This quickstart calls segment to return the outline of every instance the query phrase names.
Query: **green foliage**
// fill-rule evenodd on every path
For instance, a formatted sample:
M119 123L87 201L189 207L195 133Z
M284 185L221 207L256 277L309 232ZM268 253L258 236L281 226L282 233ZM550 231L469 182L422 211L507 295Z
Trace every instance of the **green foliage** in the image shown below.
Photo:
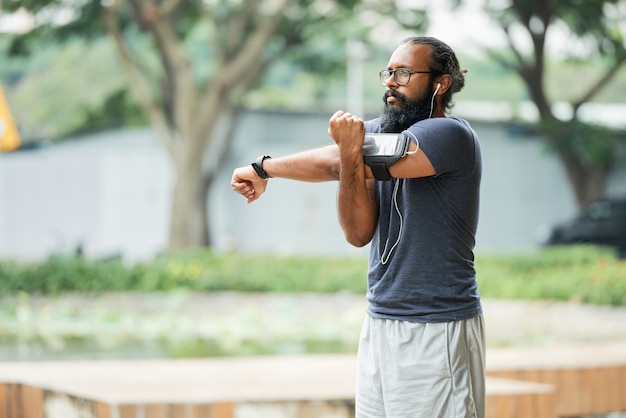
M118 260L90 261L80 257L66 256L55 256L42 263L21 265L11 262L0 263L0 293L26 292L28 293L57 294L68 291L87 292L118 291L129 290L143 290L141 286L147 283L157 288L168 282L164 274L158 274L158 278L154 277L156 272L141 266L127 268Z
M256 291L333 292L345 289L356 293L364 292L366 265L362 260L319 259L270 256L255 256L239 254L216 254L207 250L165 255L157 258L153 263L125 266L121 260L89 260L76 256L55 256L42 263L28 264L17 264L13 262L0 262L0 294L19 292L50 294L66 292L142 291L169 291L177 289L186 289L194 291L219 291L223 290Z
M367 267L363 260L339 259L320 259L301 257L257 256L233 253L221 254L201 250L191 253L170 254L157 259L154 264L160 271L165 271L178 283L184 283L194 290L212 291L227 290L256 291L333 292L341 290L348 290L356 293L365 291L365 276Z
M612 166L615 156L615 151L620 146L626 145L626 130L621 130L606 128L598 125L585 123L575 119L570 121L565 122L554 120L544 122L542 126L544 131L553 139L548 145L549 149L563 155L573 155L578 160L584 163L585 167L608 167Z
M42 73L22 66L21 73L0 69L0 78L12 82L21 77L21 83L7 93L23 136L28 140L54 140L73 134L147 120L138 116L138 107L124 97L122 111L115 112L110 103L120 101L119 90L133 90L118 63L119 59L105 33L102 17L109 13L116 13L128 50L154 95L153 102L168 113L181 103L170 103L174 86L171 72L162 67L170 58L163 56L163 40L155 39L151 23L156 17L166 20L180 49L177 53L191 64L197 93L210 88L216 77L216 73L231 65L264 17L263 7L250 2L231 1L219 2L181 2L169 13L162 14L158 5L148 7L140 2L130 1L114 11L109 4L98 2L73 2L65 0L30 0L25 2L0 2L0 10L14 11L21 7L37 16L38 26L28 33L4 38L0 46L0 55L11 56L11 61L28 55L30 61L40 60L40 55L46 55L47 66ZM348 38L369 42L369 29L380 21L361 22L358 17L366 9L390 18L402 16L398 25L422 30L427 22L424 10L397 6L393 0L371 3L358 0L336 0L323 5L312 0L293 0L278 14L284 16L280 29L267 45L258 45L264 51L258 65L248 68L246 76L227 88L237 100L244 100L249 93L254 92L248 103L255 107L267 106L277 108L295 106L309 109L328 93L323 92L329 78L342 77L345 70L345 45ZM276 86L267 88L260 96L254 90L258 83L252 73L264 73L276 61L289 63L291 76ZM63 22L53 20L58 14L64 17ZM304 79L304 91L297 90ZM106 78L98 77L105 72Z
M151 263L126 266L118 259L97 261L74 257L53 257L45 262L36 264L0 263L0 294L6 295L21 292L36 294L57 294L65 292L153 291L170 291L178 289L193 291L296 292L326 292L349 291L355 293L364 293L366 288L367 261L363 259L321 259L309 257L283 257L271 255L248 255L235 253L219 254L206 250L199 250L161 255ZM576 300L585 303L626 306L626 261L617 259L614 252L606 248L586 246L548 248L535 254L500 256L478 255L476 263L481 294L490 298Z
M103 104L94 108L84 107L83 111L85 115L82 124L78 125L71 134L78 134L84 132L91 132L108 129L135 126L146 126L145 116L135 102L129 95L128 89L121 89L116 91L106 98Z
M570 247L552 247L535 254L498 257L477 257L476 265L479 279L479 288L483 297L511 299L527 299L531 300L548 299L564 301L575 301L603 305L626 306L626 260L617 260L614 251L606 248L590 246L574 246Z
M141 119L136 108L128 99L126 81L120 69L111 44L103 40L89 44L81 42L70 42L64 48L50 46L43 56L32 57L18 83L6 92L11 103L13 113L26 139L50 139L61 138L80 131L86 131L88 126L93 130L123 125L128 126Z
M547 61L545 91L556 102L560 101L571 103L575 102L586 93L611 65L612 58L591 58L587 56L575 57L552 58ZM614 76L609 84L599 89L593 97L592 102L611 103L624 103L624 97L623 93L626 89L626 67L622 67Z
M27 57L11 57L0 65L0 76L24 137L28 139L53 139L110 127L126 126L146 123L130 93L130 88L118 63L119 59L108 40L97 38L87 42L78 36L61 46L52 39L35 38L29 43L32 54ZM368 31L356 24L340 36L334 31L323 30L325 22L320 21L306 29L317 35L302 48L296 48L283 55L268 70L260 85L246 93L245 105L252 108L329 111L345 105L345 40L347 35L365 41L369 39ZM456 100L499 100L517 103L528 96L522 81L513 73L484 56L463 56L463 50L458 50L462 67L469 69L467 85ZM586 58L550 60L545 85L550 97L557 101L571 101L581 96L609 63ZM212 32L209 24L193 20L180 23L185 29L185 49L194 63L194 75L199 85L210 82L216 62L210 59L216 47L210 42ZM365 101L371 114L377 113L381 106L382 88L378 82L377 73L385 65L390 52L373 43L368 48L365 77ZM150 54L151 42L140 30L128 31L128 37L134 51L143 51L142 61L146 72L154 73L158 67L158 60ZM612 84L598 93L597 100L604 102L623 102L622 92L626 87L626 68L615 75ZM0 55L5 55L13 37L8 35L0 39ZM378 9L388 15L400 12L380 3ZM33 1L32 7L45 1ZM419 20L423 26L425 19L423 15Z

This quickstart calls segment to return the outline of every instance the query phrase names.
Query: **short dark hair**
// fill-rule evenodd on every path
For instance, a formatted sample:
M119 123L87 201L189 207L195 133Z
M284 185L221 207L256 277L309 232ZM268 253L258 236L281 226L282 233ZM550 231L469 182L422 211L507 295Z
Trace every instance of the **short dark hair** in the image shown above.
M430 78L432 82L438 76L445 74L451 75L452 83L450 87L442 97L442 106L445 112L453 108L454 104L452 101L452 95L460 91L465 86L465 76L466 70L461 70L458 60L452 48L442 41L434 37L420 36L413 36L405 39L402 43L423 44L431 47L431 58L430 69L433 73Z

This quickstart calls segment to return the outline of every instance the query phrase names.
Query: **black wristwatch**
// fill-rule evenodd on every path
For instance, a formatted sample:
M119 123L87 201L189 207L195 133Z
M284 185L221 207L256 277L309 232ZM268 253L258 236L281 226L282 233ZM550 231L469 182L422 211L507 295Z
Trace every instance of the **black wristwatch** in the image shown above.
M263 169L263 161L268 158L271 158L271 156L265 155L264 156L260 156L251 164L253 168L257 174L261 179L266 179L270 178L270 177L267 172Z

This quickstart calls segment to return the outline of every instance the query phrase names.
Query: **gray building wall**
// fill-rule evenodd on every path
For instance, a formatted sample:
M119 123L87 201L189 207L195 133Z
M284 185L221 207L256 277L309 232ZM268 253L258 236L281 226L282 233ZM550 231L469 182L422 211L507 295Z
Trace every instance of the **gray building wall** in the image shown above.
M149 130L100 133L85 139L0 156L0 257L24 260L42 259L53 253L74 251L79 245L87 256L100 257L120 253L129 261L147 259L166 248L173 172L167 156ZM336 183L302 183L272 178L265 196L250 205L232 191L229 184L233 168L248 163L261 154L280 155L331 143L326 131L329 115L251 112L243 116L236 131L233 146L209 195L209 218L214 243L219 250L236 249L243 252L340 256L365 256L368 248L355 249L345 242L336 215ZM515 136L506 125L474 121L472 125L481 139L484 165L480 219L476 252L502 252L527 251L537 248L539 235L546 226L576 215L575 202L559 162L544 151L539 138ZM626 195L626 158L610 178L607 191L608 195Z

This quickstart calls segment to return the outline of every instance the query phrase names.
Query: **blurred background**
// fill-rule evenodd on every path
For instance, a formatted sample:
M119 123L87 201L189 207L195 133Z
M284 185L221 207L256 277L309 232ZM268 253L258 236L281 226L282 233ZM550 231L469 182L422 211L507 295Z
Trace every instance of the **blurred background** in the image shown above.
M345 322L314 336L301 335L305 320L287 325L263 351L315 350L313 340L326 339L331 342L318 350L351 350L360 324L368 248L354 249L345 242L335 212L336 183L306 184L274 179L261 200L249 206L229 188L232 170L264 154L276 156L328 144L327 119L339 108L370 119L379 115L384 89L377 78L396 46L408 35L430 35L442 39L456 51L462 68L468 69L466 87L456 95L453 114L468 119L481 139L484 167L476 253L482 292L486 297L559 300L611 305L626 304L626 271L618 256L626 249L626 42L626 2L622 0L583 2L568 0L543 2L478 0L420 1L378 0L193 1L98 1L4 0L0 4L0 284L3 299L4 358L15 359L61 356L106 356L125 343L151 342L155 355L201 355L237 352L258 330L232 336L233 318L260 320L250 299L225 304L252 309L210 316L218 328L198 330L193 319L210 302L194 298L217 291L326 292L336 306L348 307L345 291L358 297ZM307 304L280 299L275 317L268 313L264 326L290 315L295 319ZM595 244L557 253L544 254L545 244ZM152 321L128 314L126 309L142 310ZM119 354L145 356L149 348ZM546 286L527 286L533 278Z
M556 1L547 11L517 2L461 1L436 2L288 1L279 9L235 3L187 5L168 10L162 4L145 11L133 2L118 4L45 2L4 2L0 19L2 64L0 74L5 100L0 175L0 258L41 261L52 254L78 252L89 257L121 256L128 261L146 260L164 251L195 247L285 254L362 255L368 250L354 250L344 240L335 216L335 184L304 185L273 180L264 199L249 207L229 187L231 171L263 154L280 155L330 143L326 132L328 117L339 108L371 119L381 110L383 89L377 77L395 47L406 35L427 34L441 38L457 51L462 67L468 69L467 86L456 98L455 114L471 121L482 142L485 164L477 251L502 252L534 250L548 239L552 226L575 216L595 200L626 196L626 158L624 150L626 71L624 67L624 3L619 1L597 2L582 9L567 1Z

